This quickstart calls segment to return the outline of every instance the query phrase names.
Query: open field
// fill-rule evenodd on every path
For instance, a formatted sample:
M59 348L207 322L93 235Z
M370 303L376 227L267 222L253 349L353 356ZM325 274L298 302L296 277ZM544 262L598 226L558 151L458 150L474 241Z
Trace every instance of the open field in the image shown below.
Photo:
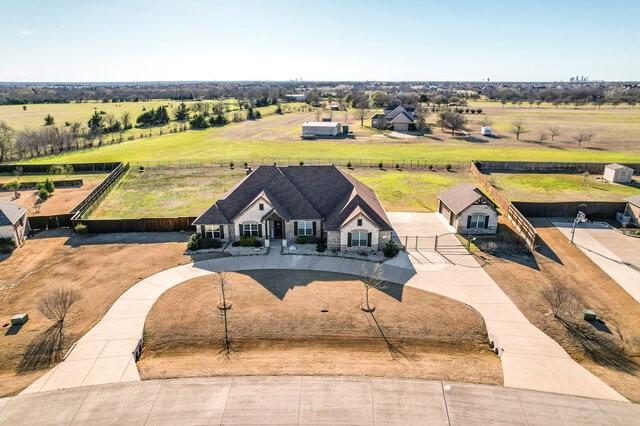
M497 257L482 252L484 268L531 322L559 343L574 359L629 399L636 402L640 401L640 305L613 280L587 257L547 220L532 219L541 239L541 248L535 256ZM595 332L609 338L621 349L622 353L594 343L567 327L554 317L551 307L542 294L553 283L561 283L575 295L578 304L575 308L576 321L586 325L580 318L583 309L593 309L603 321L602 331Z
M525 173L491 173L487 175L490 181L508 198L513 201L551 202L556 201L622 201L627 197L640 194L640 185L633 186L607 182L594 175L582 174Z
M593 131L594 136L590 142L584 142L586 146L609 150L636 150L640 148L638 136L640 132L640 108L630 108L626 106L613 107L608 105L595 109L591 106L587 106L577 109L573 107L557 108L550 104L543 104L539 107L526 104L514 107L509 104L503 106L498 102L483 102L470 102L469 107L481 107L484 112L480 115L464 114L470 121L468 128L477 133L481 126L480 122L485 115L490 121L492 129L501 137L516 139L510 131L512 122L517 119L521 119L526 123L527 133L521 135L521 139L529 141L539 141L539 132L544 131L549 138L545 143L550 144L550 131L551 127L557 127L560 133L555 139L554 144L577 146L578 142L574 139L580 132Z
M91 217L104 219L115 218L155 217L197 216L246 175L242 165L231 170L226 164L223 168L217 165L204 167L183 165L179 166L146 167L143 172L133 167L123 179L107 196L93 213ZM433 171L397 170L393 168L383 171L376 168L355 167L344 171L354 176L375 190L387 210L392 211L435 211L437 204L436 195L452 185L472 180L472 176L465 170L448 172L444 170Z
M12 181L27 182L41 182L48 178L51 180L63 180L82 179L84 185L77 187L56 188L53 194L46 201L40 202L37 195L37 191L33 190L25 190L19 191L20 197L16 202L21 206L28 209L28 215L51 215L68 213L73 208L81 202L98 184L106 178L107 174L99 173L94 173L90 174L53 175L33 174L26 174L18 176L12 175L0 175L0 183L4 183ZM13 191L0 191L0 199L6 199L13 200Z
M11 256L0 261L0 315L3 324L8 323L11 315L24 312L29 314L29 322L16 332L4 325L0 340L0 396L14 394L24 388L49 368L49 363L34 354L39 349L43 355L49 351L43 346L51 323L37 309L40 298L49 290L60 287L72 287L80 290L82 298L71 310L67 325L68 337L64 343L65 350L92 327L123 292L141 279L159 271L191 261L183 253L187 234L179 233L157 234L122 234L81 236L68 231L58 230L45 232L27 240L24 246L14 252Z
M232 307L227 314L233 349L229 356L221 352L223 331L221 314L214 306L218 302L219 289L211 276L194 279L168 290L154 305L145 324L145 348L139 366L143 378L160 377L263 374L283 375L302 374L337 374L459 379L483 383L502 383L500 360L488 349L486 331L482 317L470 307L447 298L412 288L390 285L382 292L373 289L370 293L377 310L371 316L359 309L364 290L361 282L343 275L302 271L256 271L249 274L230 274L231 283L226 292ZM393 347L387 345L385 337Z

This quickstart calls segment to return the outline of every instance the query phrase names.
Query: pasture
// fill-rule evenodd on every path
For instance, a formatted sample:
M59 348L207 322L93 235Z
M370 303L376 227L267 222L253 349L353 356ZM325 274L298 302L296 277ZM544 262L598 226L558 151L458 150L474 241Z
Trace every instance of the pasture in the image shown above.
M506 197L513 201L549 202L570 201L622 201L627 197L640 194L640 185L626 185L606 182L598 176L586 174L523 173L522 173L490 173L488 178Z
M133 167L98 206L90 217L102 219L152 217L197 216L246 175L243 167L239 163L233 170L227 165L193 165L146 167L142 170ZM392 211L435 211L437 204L436 195L450 186L467 181L472 181L472 176L464 169L449 172L443 169L431 171L399 170L391 167L387 170L365 167L355 167L344 170L374 189L387 210Z
M575 138L582 132L593 132L592 140L582 143L586 147L608 150L635 151L640 150L640 108L630 108L626 106L615 107L607 105L594 109L592 105L578 108L568 106L559 108L547 103L543 103L539 106L524 104L520 106L503 105L498 102L469 102L469 107L475 108L479 107L483 109L483 114L465 114L469 121L468 127L470 131L479 132L481 125L481 120L485 117L490 120L492 129L502 138L512 140L516 138L511 131L511 123L517 119L523 120L527 131L519 139L527 141L539 141L539 132L544 132L548 138L543 141L543 145L553 145L567 147L572 146L577 147L578 143ZM557 127L559 135L551 142L550 132L553 127Z

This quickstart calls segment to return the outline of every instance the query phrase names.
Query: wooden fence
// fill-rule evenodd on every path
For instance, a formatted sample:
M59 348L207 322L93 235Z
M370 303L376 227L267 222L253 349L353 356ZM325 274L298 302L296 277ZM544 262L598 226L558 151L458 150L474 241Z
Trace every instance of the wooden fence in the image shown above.
M32 230L41 230L58 228L63 227L70 227L72 214L58 214L60 215L37 216L28 216L29 228Z
M68 179L66 180L53 180L52 182L55 188L77 187L83 185L83 179ZM29 182L20 182L20 190L36 189L38 184L42 182L31 181ZM0 191L7 191L6 186L8 185L7 184L0 184Z
M195 227L191 224L197 217L174 217L170 218L146 218L124 219L73 219L73 225L80 224L86 225L90 233L112 233L135 232L164 232L191 231L195 232Z
M483 190L485 190L491 199L493 199L512 224L517 232L525 241L531 249L535 249L537 242L537 233L534 228L526 218L508 199L501 194L478 168L473 161L469 167L471 172L479 183Z
M126 173L129 168L128 164L121 163L115 168L114 168L104 181L103 181L89 193L87 197L80 202L71 212L73 215L72 222L85 216L88 215L107 194L122 176ZM76 226L74 222L72 226Z
M571 201L569 202L513 202L513 205L523 214L528 217L575 217L579 210L584 212L588 219L614 219L617 212L625 211L626 202L605 202L583 201Z
M603 174L606 165L611 163L569 162L529 162L507 161L476 161L477 168L485 172L489 172L493 171L500 172L525 173L529 172L550 173L578 173ZM635 170L635 173L640 173L640 163L621 163Z
M27 174L32 173L43 174L47 174L49 170L54 164L0 164L0 173L14 173L18 172ZM93 172L111 172L121 164L120 162L109 162L107 163L74 163L68 164L73 167L74 172L82 172L86 173ZM59 163L56 165L65 164L63 163Z

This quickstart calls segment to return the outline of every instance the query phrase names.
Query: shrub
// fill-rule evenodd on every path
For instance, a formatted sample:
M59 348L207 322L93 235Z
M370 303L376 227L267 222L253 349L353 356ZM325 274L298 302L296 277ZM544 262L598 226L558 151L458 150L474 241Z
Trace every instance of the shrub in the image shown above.
M74 231L79 234L88 234L89 231L87 225L80 223L78 224L76 224L74 228Z
M323 240L321 239L317 241L316 247L316 251L321 253L326 251L326 242Z
M201 249L217 249L222 247L223 245L223 241L219 239L211 238L200 238L199 241L198 248Z
M383 168L384 164L381 162L378 163L378 167L381 171Z
M390 258L397 256L400 250L399 246L394 242L390 239L385 245L383 248L383 253L385 257Z
M395 167L396 169L400 169L400 167L398 163L396 163Z
M296 237L295 242L298 244L313 244L317 243L318 239L314 236L304 236L300 235Z
M428 167L430 171L431 170L433 169L433 165L429 165Z
M245 247L256 247L256 238L253 236L249 236L245 235L240 237L240 246Z
M258 248L263 246L263 242L260 240L256 239L254 245L254 247Z
M452 167L450 164L447 164L445 168L446 168L447 171L451 171Z
M231 161L229 165L232 170L234 167L234 163L232 162Z
M349 160L346 165L347 167L347 168L351 169L352 168L352 164Z
M233 246L231 247L239 247L241 245L240 241L233 241L231 245Z
M304 161L299 161L299 165L302 166L304 165Z
M38 191L38 198L41 200L45 200L49 198L50 194L45 188L40 188Z
M476 111L478 114L482 113L483 109L482 111L482 108L477 108Z
M0 253L3 254L10 254L14 250L16 246L14 241L10 238L0 238Z
M200 240L201 238L199 234L195 233L189 236L187 242L187 249L190 250L197 250L200 246Z

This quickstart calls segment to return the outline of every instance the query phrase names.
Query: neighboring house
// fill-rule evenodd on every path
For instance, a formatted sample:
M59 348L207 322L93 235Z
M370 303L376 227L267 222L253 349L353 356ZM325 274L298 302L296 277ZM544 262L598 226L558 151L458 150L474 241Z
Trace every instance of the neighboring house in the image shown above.
M613 183L628 183L632 182L633 172L635 171L631 168L620 164L610 164L605 166L605 168L603 176L606 181Z
M438 195L438 212L443 215L447 222L451 225L461 234L495 234L497 230L497 216L496 205L474 185L470 183L466 183L454 187Z
M342 127L340 123L336 122L305 122L302 127L302 138L328 137L336 137L342 133Z
M628 198L626 198L627 203L624 214L631 216L631 223L636 226L640 226L640 195L636 195Z
M286 101L291 102L304 102L306 98L306 95L304 94L285 94L284 97Z
M26 219L27 210L10 201L0 200L0 238L7 238L11 239L15 242L16 246L20 246L24 240L29 228L27 218Z
M244 235L250 235L260 239L284 239L291 243L295 241L297 236L313 236L326 239L328 250L380 250L391 237L392 227L383 207L373 190L334 166L260 166L248 175L193 222L199 234L205 237L233 241Z
M415 108L411 107L407 107L400 105L394 105L384 109L383 113L375 114L371 119L371 123L372 127L380 129L385 129L393 125L393 130L403 132L409 131L411 125L414 124L417 119L415 112Z

